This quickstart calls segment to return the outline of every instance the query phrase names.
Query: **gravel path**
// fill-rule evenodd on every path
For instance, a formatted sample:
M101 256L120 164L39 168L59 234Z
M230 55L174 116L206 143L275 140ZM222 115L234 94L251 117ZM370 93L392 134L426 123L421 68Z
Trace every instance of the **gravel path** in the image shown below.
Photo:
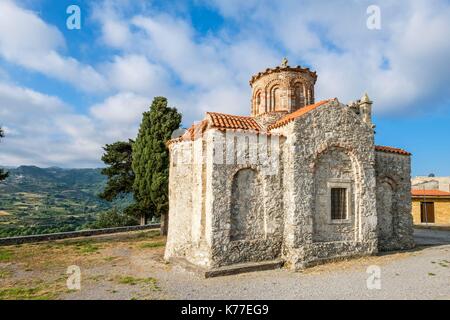
M182 272L172 271L170 275L165 277L161 276L162 284L171 294L171 298L184 299L450 299L450 245L445 246L422 248L412 252L366 258L330 264L309 269L302 273L296 273L285 270L278 270L209 279L197 279L193 275L189 276ZM367 289L366 281L370 275L366 271L369 265L378 265L381 270L381 289Z
M183 299L443 299L450 300L450 231L444 231L415 229L414 235L418 247L410 252L392 253L387 253L374 257L369 257L328 264L308 269L300 273L296 273L285 270L278 270L209 279L198 279L192 274L188 274L182 270L172 269L170 275L159 275L160 279L164 282L163 286L170 292L172 298ZM380 289L367 289L367 280L370 276L366 269L370 266L378 266L380 271Z

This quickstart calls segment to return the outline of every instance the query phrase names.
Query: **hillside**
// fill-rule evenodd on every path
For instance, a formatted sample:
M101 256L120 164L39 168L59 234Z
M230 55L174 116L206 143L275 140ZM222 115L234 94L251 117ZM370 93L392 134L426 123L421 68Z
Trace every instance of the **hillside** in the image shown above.
M98 214L111 208L113 205L96 197L104 188L107 178L100 174L100 169L63 169L54 167L48 168L41 168L34 166L22 166L14 169L8 169L9 177L4 181L0 183L0 237L63 231L70 231L79 229L87 223L93 222Z

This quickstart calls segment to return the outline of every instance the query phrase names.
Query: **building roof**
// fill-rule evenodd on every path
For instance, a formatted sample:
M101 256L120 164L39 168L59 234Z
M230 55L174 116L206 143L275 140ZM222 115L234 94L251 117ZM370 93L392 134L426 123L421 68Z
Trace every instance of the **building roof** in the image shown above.
M207 118L199 123L194 124L180 137L168 141L167 145L181 141L191 141L202 135L208 128L213 128L221 130L234 129L260 132L263 130L253 116L244 116L232 115L214 112L207 112ZM336 98L332 99L323 100L314 104L306 106L286 115L276 122L268 127L268 131L285 125L327 103L337 100ZM402 149L386 146L375 146L375 150L381 152L410 156L410 153ZM270 132L266 132L266 134L270 134Z
M375 146L375 150L381 152L392 153L397 154L410 156L412 154L402 149L386 146Z
M188 129L186 131L183 135L173 139L167 141L166 145L168 146L174 143L180 142L183 141L191 141L195 140L196 137L202 136L202 135L207 128L208 124L208 120L204 120L198 123L195 123Z
M207 112L208 117L211 121L211 127L219 129L237 129L258 131L258 132L262 129L253 117L243 116L230 115L226 114L211 112Z
M278 66L274 68L268 68L264 71L257 74L251 77L250 84L251 85L257 80L263 76L272 73L276 73L286 71L293 72L306 73L310 75L314 81L314 83L316 82L317 78L317 73L312 71L308 68L303 68L300 66L292 67L287 65L285 66Z
M429 190L413 189L411 192L413 197L427 196L430 197L450 197L450 192L447 192L439 190Z
M285 125L291 122L297 118L327 103L335 99L327 99L329 100L324 100L311 105L306 106L301 108L296 111L289 114L288 114L279 120L274 124L270 125L268 128L269 130L277 128Z

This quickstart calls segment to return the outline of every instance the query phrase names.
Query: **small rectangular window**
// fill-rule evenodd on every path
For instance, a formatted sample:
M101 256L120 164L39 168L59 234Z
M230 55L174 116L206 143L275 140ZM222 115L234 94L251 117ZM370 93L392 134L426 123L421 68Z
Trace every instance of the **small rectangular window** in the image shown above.
M422 202L421 205L421 222L424 223L435 223L435 209L434 202Z
M347 189L345 188L332 188L331 191L331 219L334 220L343 220L347 219Z

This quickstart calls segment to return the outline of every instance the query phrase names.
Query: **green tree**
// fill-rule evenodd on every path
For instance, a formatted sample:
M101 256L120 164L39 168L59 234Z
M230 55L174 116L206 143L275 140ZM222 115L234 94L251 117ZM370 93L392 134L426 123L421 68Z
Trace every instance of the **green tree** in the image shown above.
M103 148L105 152L102 157L102 161L108 166L102 169L101 173L108 177L107 183L102 193L99 194L99 197L107 201L111 202L125 198L127 194L133 193L134 173L132 169L132 144L134 143L131 139L127 142L119 141L112 144L108 144ZM88 226L92 228L103 228L133 225L137 224L137 218L140 214L140 211L134 209L139 206L136 204L132 204L120 211L115 208L102 213L98 216L96 221Z
M101 198L108 201L112 201L118 197L124 194L133 192L134 174L132 167L132 147L133 141L129 140L128 142L119 141L112 144L107 144L104 148L105 152L102 157L102 161L108 166L102 170L101 173L107 176L108 180L105 189L99 196Z
M138 223L135 217L118 211L118 210L114 208L110 210L100 213L99 217L92 223L87 225L87 227L96 229L101 228L112 228L117 227L137 225Z
M7 178L8 177L8 173L6 172L2 169L0 169L0 181L1 181ZM2 128L0 126L0 139L4 137L4 132Z
M144 213L147 218L154 216L161 217L161 230L164 235L167 231L168 213L168 190L169 168L169 156L166 143L171 137L174 130L178 129L181 123L181 115L176 108L172 108L168 107L167 99L163 97L155 97L149 111L144 113L138 136L133 146L133 156L132 167L135 174L135 178L133 187L135 197Z

